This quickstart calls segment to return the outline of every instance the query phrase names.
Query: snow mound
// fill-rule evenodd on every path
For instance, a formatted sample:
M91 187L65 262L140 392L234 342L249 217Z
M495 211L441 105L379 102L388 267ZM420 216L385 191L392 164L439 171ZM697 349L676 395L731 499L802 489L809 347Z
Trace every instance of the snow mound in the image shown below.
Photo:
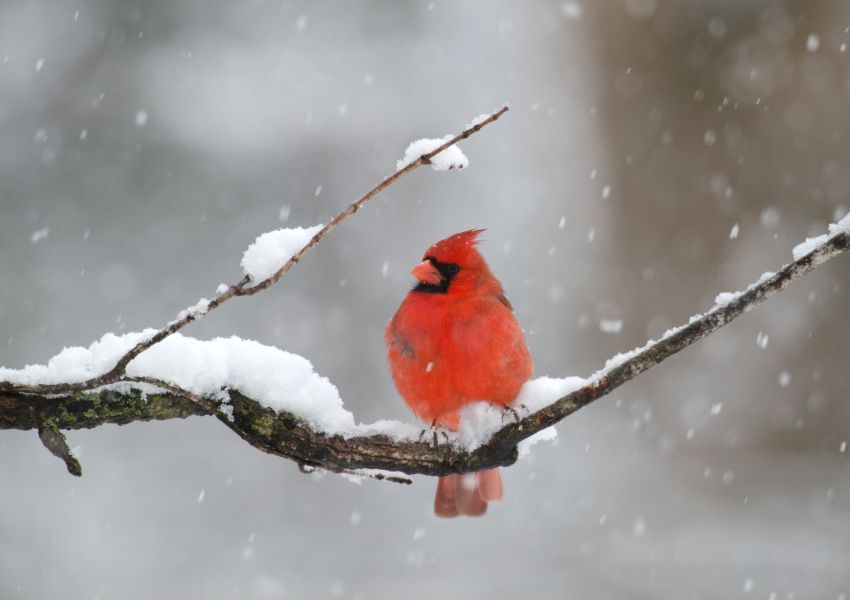
M312 364L305 358L255 341L232 337L203 341L176 333L155 345L131 361L127 367L127 375L131 377L151 377L172 383L199 396L222 400L226 398L224 390L233 389L278 412L287 411L305 420L315 429L329 434L356 435L358 431L352 414L344 408L337 389L329 380L315 373ZM153 328L118 336L109 332L87 348L73 347L65 348L45 365L29 365L21 369L0 368L0 380L29 385L81 382L107 372L131 347L157 333Z
M448 135L440 139L421 138L413 142L407 147L404 157L398 160L396 166L398 171L423 156L433 151L446 142L452 139L453 135ZM447 148L432 158L429 165L437 171L466 168L469 164L469 160L460 148L456 144Z
M499 407L486 402L476 402L463 408L458 432L453 440L465 449L473 450L488 442L495 432L513 421L513 415ZM534 413L550 405L556 400L580 388L588 383L586 379L579 377L554 378L543 376L527 381L522 387L512 407L521 418ZM554 439L557 434L554 427L550 427L521 442L519 446L521 456L526 455L530 446L539 441Z
M21 369L0 368L0 380L21 385L45 385L65 383L79 383L108 372L122 356L137 344L152 337L157 331L149 328L141 332L133 332L122 335L108 333L87 348L77 346L67 347L49 360L46 365L28 365Z
M323 228L323 223L310 227L282 228L262 234L252 243L244 253L241 262L243 272L256 282L264 280L271 276L288 261L311 240L314 235Z
M128 376L146 376L164 380L204 397L224 399L223 389L233 389L278 412L287 411L307 421L314 429L331 434L350 434L354 429L354 416L344 408L338 390L328 379L317 374L309 360L301 356L251 340L245 340L238 337L218 338L206 341L184 336L178 333L168 337L139 356L128 365L127 372Z

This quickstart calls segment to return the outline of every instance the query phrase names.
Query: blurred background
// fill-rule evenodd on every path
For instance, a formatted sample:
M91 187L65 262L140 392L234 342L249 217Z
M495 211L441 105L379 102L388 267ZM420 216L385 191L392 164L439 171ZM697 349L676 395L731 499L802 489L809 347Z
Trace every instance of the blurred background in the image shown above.
M791 259L791 248L850 209L850 4L839 1L632 0L545 2L381 2L6 0L0 3L0 362L9 368L46 360L66 345L88 345L103 334L160 326L220 284L238 280L240 254L259 233L282 226L322 223L392 170L410 140L456 132L474 117L509 101L512 111L463 145L471 164L464 172L417 171L381 195L317 248L279 285L256 297L235 300L184 332L200 338L239 335L299 353L334 382L358 420L414 419L391 385L384 359L383 328L412 283L409 271L431 242L466 228L487 227L482 250L508 292L527 335L538 375L589 375L608 359L710 307L716 293L740 288ZM442 521L432 516L433 480L418 477L412 487L303 475L289 462L259 453L211 418L74 431L67 437L80 453L85 476L73 479L31 432L0 432L0 597L17 599L278 598L827 598L850 598L850 351L847 258L841 257L729 326L561 423L558 439L504 472L506 498L483 519Z

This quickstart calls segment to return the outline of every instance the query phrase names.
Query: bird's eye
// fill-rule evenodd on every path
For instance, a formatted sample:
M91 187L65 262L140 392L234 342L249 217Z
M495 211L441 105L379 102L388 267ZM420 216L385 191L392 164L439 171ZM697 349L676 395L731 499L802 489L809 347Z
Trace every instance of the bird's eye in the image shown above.
M451 263L447 265L447 267L448 273L451 275L455 275L459 272L460 268L458 264Z

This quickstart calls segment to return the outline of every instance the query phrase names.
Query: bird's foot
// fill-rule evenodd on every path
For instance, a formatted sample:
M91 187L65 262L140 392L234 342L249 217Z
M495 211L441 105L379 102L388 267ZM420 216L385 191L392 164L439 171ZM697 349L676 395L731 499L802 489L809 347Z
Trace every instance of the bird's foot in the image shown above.
M439 448L439 436L442 436L447 445L449 442L449 438L446 432L442 427L438 427L435 418L430 427L426 429L422 429L419 436L419 441L422 442L426 440L426 435L430 434L431 439L429 443L433 448Z
M503 408L502 419L503 423L508 415L512 418L514 423L519 423L523 417L518 413L524 412L526 417L530 414L528 408L524 404L520 404L519 407L520 411L519 412L511 406L506 406Z

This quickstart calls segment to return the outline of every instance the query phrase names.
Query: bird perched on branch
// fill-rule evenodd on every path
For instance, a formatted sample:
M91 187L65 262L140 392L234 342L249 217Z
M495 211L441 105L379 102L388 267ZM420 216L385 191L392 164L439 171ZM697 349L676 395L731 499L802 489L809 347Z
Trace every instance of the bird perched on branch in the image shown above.
M532 363L523 334L501 285L476 247L481 230L471 230L456 234L436 243L427 250L422 261L411 272L418 282L405 298L385 330L389 363L392 377L402 397L418 417L429 424L455 430L459 427L461 409L470 402L483 401L507 408L516 397L522 385L532 375ZM477 516L485 513L488 502L501 499L503 491L499 469L490 469L472 474L441 476L436 492L435 513L443 518L462 515Z

